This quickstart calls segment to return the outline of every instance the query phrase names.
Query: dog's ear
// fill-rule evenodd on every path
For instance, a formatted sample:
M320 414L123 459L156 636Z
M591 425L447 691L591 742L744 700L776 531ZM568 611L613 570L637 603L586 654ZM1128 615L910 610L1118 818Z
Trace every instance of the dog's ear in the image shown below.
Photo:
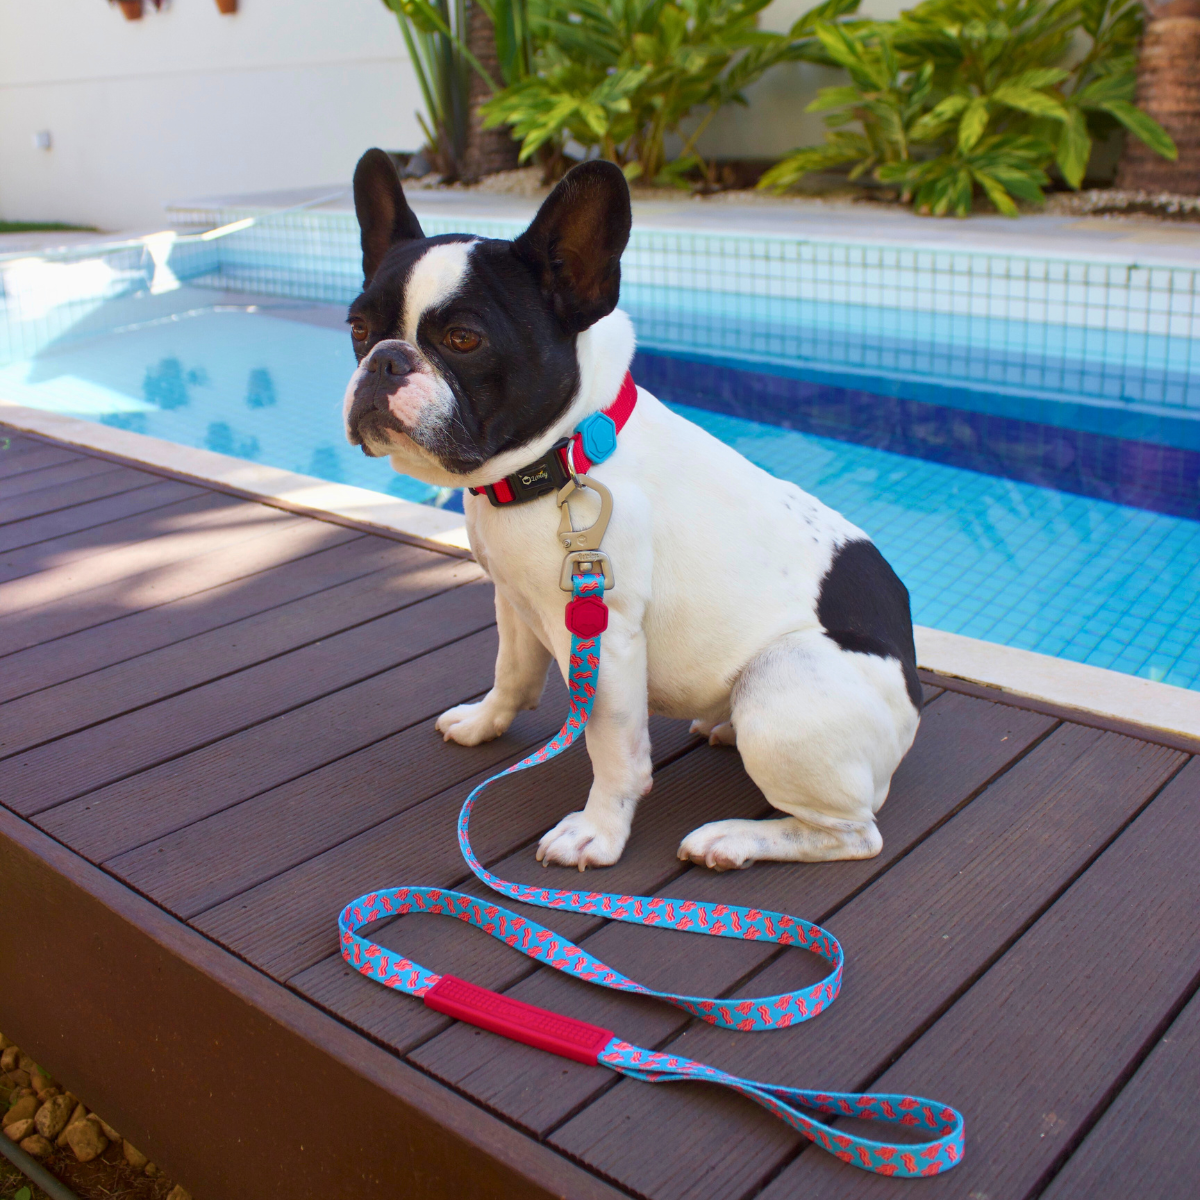
M549 299L560 322L569 332L581 332L612 311L619 300L620 258L627 243L631 226L631 210L628 186L622 171L613 163L595 159L572 168L546 199L530 226L514 243L515 254L537 271L543 294Z
M407 204L396 168L391 158L381 149L371 148L359 159L353 178L353 189L356 213L360 227L365 284L369 284L388 249L400 241L423 238L423 233L416 217Z

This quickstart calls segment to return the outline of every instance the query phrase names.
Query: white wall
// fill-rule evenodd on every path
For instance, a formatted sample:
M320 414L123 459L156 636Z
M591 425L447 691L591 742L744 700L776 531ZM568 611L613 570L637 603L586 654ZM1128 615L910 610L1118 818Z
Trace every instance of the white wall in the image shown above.
M798 146L822 143L826 127L821 114L807 114L803 110L819 88L846 83L844 72L807 63L790 63L779 66L746 91L749 107L730 105L715 117L699 142L701 152L709 156L746 158L778 156ZM775 0L762 14L760 28L785 32L799 16L815 5L819 0ZM895 19L902 9L914 7L918 0L862 0L858 15L880 20Z
M168 0L159 13L147 1L145 18L131 23L104 0L0 0L0 220L60 220L116 229L159 225L164 202L201 196L347 182L360 152L370 145L415 150L422 140L414 115L420 97L395 19L379 0L241 0L237 16L221 16L212 0ZM750 88L751 109L731 108L716 118L701 143L704 153L738 157L770 156L822 138L821 118L802 113L817 87L838 81L841 74L806 64L789 64ZM811 0L777 0L764 14L763 27L786 30ZM863 15L893 17L904 0L863 0ZM35 149L32 135L44 129L52 134L51 150Z
M187 197L348 181L358 155L371 144L393 149L416 148L422 140L413 114L419 95L395 19L379 0L241 0L238 15L221 16L213 0L169 0L157 14L147 0L145 18L131 23L104 0L0 0L0 219L60 220L116 229L160 224L164 202ZM49 129L54 143L49 151L34 148L32 134Z

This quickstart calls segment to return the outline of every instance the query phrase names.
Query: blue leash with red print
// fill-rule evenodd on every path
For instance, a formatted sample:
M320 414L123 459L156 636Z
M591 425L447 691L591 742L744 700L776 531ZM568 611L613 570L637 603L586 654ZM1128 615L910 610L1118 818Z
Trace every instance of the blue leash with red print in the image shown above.
M785 1087L741 1078L689 1059L628 1044L609 1030L530 1005L451 976L437 974L357 933L375 920L417 911L453 916L478 927L535 960L600 986L662 999L712 1025L744 1031L780 1029L816 1016L836 998L841 985L843 954L837 939L817 925L783 913L706 902L533 887L499 879L479 863L469 841L469 822L477 797L495 780L545 762L567 749L585 729L593 705L599 670L600 636L607 623L602 574L573 575L573 598L566 610L572 636L568 680L571 706L563 728L546 746L475 787L464 803L458 823L459 846L471 871L491 889L527 904L591 914L642 925L661 925L688 932L800 946L822 957L833 969L823 980L804 989L756 999L726 1000L659 992L633 981L560 935L523 916L470 895L441 888L413 886L376 891L353 900L340 915L341 952L346 962L369 978L422 999L431 1008L516 1040L584 1063L601 1065L645 1082L704 1081L725 1086L753 1100L845 1162L882 1175L910 1178L940 1174L962 1160L964 1119L955 1109L919 1097L879 1093L859 1095ZM822 1119L844 1116L896 1124L933 1135L923 1142L882 1143L840 1131Z

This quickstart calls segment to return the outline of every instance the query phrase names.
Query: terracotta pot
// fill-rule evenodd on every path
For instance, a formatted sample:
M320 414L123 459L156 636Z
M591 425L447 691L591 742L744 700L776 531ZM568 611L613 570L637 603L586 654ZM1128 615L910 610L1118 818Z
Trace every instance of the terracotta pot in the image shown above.
M143 0L118 0L118 4L126 19L131 21L143 19Z
M238 0L216 0L216 4L218 9L221 14L228 15L236 14L238 10Z

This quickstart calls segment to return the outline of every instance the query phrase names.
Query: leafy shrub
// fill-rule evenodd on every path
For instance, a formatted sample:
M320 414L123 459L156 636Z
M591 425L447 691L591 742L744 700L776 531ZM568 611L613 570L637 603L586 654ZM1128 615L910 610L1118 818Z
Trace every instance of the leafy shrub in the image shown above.
M529 23L535 48L531 74L498 93L483 109L487 126L510 125L522 143L521 161L540 151L559 156L568 137L622 166L627 176L671 183L699 163L695 142L714 115L727 103L745 103L743 90L777 63L801 58L817 44L812 32L818 21L831 21L857 6L858 0L828 0L799 19L787 35L757 30L758 15L771 0L528 0ZM695 111L702 114L678 158L668 166L664 141Z
M814 26L824 60L847 70L850 85L822 89L807 111L828 111L826 143L795 151L763 176L760 186L781 191L809 173L852 162L851 180L867 175L900 189L902 199L924 214L966 216L979 189L1001 213L1017 216L1017 201L1041 203L1052 163L1072 188L1080 187L1095 137L1109 133L1117 122L1168 159L1176 156L1175 144L1155 121L1133 105L1136 54L1142 28L1140 0L928 0L895 21L835 25L823 20ZM1090 46L1078 62L1070 63L1071 45L1082 30Z

